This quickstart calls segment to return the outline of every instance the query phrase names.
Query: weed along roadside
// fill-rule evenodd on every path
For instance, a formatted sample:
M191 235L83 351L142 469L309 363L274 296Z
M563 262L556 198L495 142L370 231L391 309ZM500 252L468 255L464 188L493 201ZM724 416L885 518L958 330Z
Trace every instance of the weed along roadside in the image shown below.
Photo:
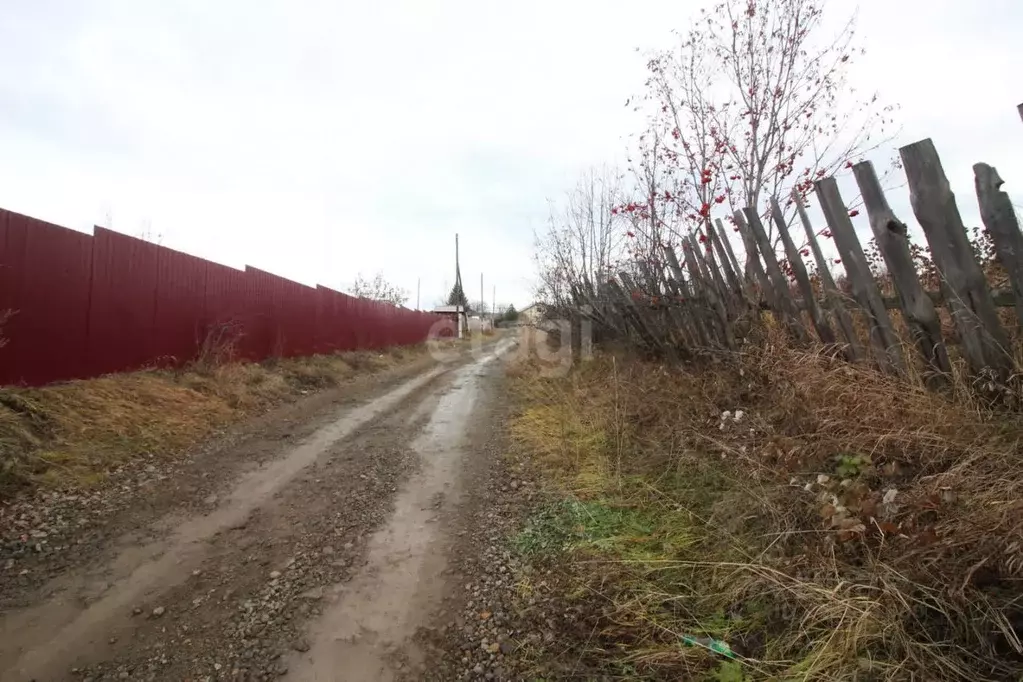
M789 347L781 338L717 363L680 367L600 352L564 377L547 377L539 360L522 361L508 369L514 416L509 420L510 458L525 458L546 491L508 534L507 544L520 563L511 600L525 636L516 652L523 679L778 680L1010 680L1023 674L1019 638L1023 625L1017 575L1023 566L1020 441L1023 425L1017 417L966 405L871 370ZM560 614L573 614L571 627L554 624Z
M4 454L0 467L0 495L37 487L53 489L87 489L100 483L123 466L139 463L140 458L162 460L196 445L230 424L327 389L339 389L356 379L389 371L416 370L434 361L425 345L265 361L261 363L198 362L179 370L156 370L117 374L37 388L0 388L0 439Z

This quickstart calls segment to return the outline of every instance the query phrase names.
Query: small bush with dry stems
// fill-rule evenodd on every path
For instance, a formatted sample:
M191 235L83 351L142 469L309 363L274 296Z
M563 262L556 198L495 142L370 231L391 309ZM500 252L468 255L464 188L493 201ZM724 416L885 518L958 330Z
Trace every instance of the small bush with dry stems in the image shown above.
M970 402L966 390L953 399L821 354L794 349L769 332L761 345L698 367L681 368L601 354L565 379L545 379L529 364L516 368L511 378L523 406L512 427L514 438L573 504L589 505L585 514L568 515L570 595L592 601L593 634L577 653L594 667L649 679L1014 680L1023 676L1023 460L1020 456L1023 419ZM732 645L732 658L683 644L695 636L714 637ZM631 519L608 530L607 517Z

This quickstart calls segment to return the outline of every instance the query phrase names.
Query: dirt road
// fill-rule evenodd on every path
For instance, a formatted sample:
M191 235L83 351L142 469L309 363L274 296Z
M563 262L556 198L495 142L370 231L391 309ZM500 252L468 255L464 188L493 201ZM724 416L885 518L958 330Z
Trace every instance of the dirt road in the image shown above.
M449 549L472 474L492 455L481 444L492 427L489 414L499 400L500 359L516 342L506 339L482 353L445 362L410 376L395 376L352 396L321 396L271 415L262 423L192 457L178 470L162 471L150 466L139 474L142 497L98 523L48 537L49 546L64 550L21 562L26 566L0 589L0 680L141 680L385 680L416 675L423 659L412 639L445 597ZM63 515L88 516L87 499L73 498Z

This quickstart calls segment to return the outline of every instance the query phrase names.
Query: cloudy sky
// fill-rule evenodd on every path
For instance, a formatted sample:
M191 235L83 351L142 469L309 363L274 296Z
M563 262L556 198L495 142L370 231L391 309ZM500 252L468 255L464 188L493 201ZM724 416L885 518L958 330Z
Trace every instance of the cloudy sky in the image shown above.
M414 294L421 277L423 307L441 299L453 282L453 235L461 234L463 279L472 298L483 272L487 295L522 306L532 298L532 231L543 226L549 206L586 166L622 160L626 136L641 124L622 104L641 89L644 76L641 49L670 45L670 29L683 27L701 3L672 0L520 0L514 4L463 0L298 1L120 0L7 0L0 16L0 206L83 231L98 223L129 234L147 233L168 246L238 267L249 264L307 283L343 287L357 274L379 271ZM1018 70L1023 63L1023 10L1012 0L862 0L859 25L869 54L857 67L857 84L901 105L899 145L932 136L969 222L976 216L971 165L982 160L997 166L1015 197L1023 183L1023 127L1015 108L1023 99ZM905 200L892 196L896 211L911 219Z

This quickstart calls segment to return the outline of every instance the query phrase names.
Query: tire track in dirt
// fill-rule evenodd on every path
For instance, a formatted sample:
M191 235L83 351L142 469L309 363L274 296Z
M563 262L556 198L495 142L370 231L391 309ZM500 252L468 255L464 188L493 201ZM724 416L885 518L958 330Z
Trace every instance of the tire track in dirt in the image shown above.
M102 659L129 645L122 644L140 627L132 620L132 612L167 590L202 575L201 563L218 542L207 542L217 534L232 529L243 531L268 513L258 509L337 443L351 436L357 429L397 409L416 393L444 374L449 368L443 365L405 383L382 396L353 409L344 411L282 457L242 477L226 499L209 514L194 515L176 527L167 539L127 548L106 568L106 586L92 603L83 607L71 590L64 596L36 606L6 612L0 622L0 678L7 680L62 680L71 666ZM161 635L165 634L167 606L161 611L149 614ZM168 678L157 669L140 674L139 679L189 679L172 672ZM258 542L254 530L238 540L240 549ZM118 670L116 678L137 677L132 670ZM224 663L215 662L212 672L223 670Z
M117 679L126 672L130 679L177 680L231 679L236 680L274 679L286 672L285 652L306 647L301 628L306 619L316 617L333 598L332 586L346 581L364 563L367 535L390 514L395 491L417 466L409 445L453 378L447 372L416 388L395 410L358 430L351 438L337 443L250 516L243 525L230 528L211 538L206 559L179 586L142 605L129 640L103 661L79 673L95 680ZM152 617L154 607L165 609L161 617Z
M514 345L505 341L490 355L458 371L449 390L441 397L421 434L409 445L420 465L415 475L409 478L396 497L393 515L369 540L366 565L349 583L336 587L340 599L309 627L309 652L291 657L291 679L306 681L387 681L420 668L423 657L413 639L418 629L429 621L444 596L447 555L452 542L449 523L441 523L456 513L465 492L465 455L484 456L473 449L469 434L474 418L486 415L486 402L494 398L485 392L493 361Z
M324 425L336 419L340 411L356 406L438 365L434 356L372 374L354 376L336 387L317 392L231 426L212 440L179 457L156 457L144 452L115 470L101 486L85 492L45 493L0 507L0 614L52 599L92 601L107 588L102 574L114 557L127 548L164 537L180 522L197 511L206 512L228 493L238 477L274 459ZM40 540L17 537L34 526L41 526L48 536ZM457 359L448 353L447 361Z

